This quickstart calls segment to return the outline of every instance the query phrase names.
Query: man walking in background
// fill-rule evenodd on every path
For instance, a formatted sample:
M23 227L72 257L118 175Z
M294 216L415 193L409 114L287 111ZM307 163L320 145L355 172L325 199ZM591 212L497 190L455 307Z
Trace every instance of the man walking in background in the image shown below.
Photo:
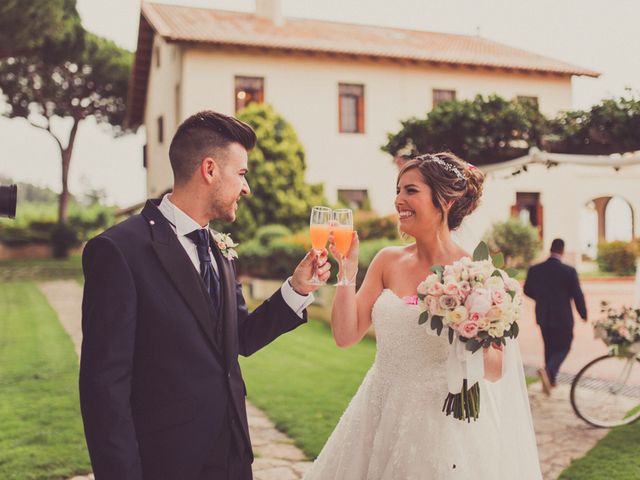
M551 246L551 255L546 261L531 267L528 272L524 287L524 293L535 301L536 320L540 327L544 343L545 367L538 370L544 391L549 396L552 387L556 386L556 377L562 363L569 353L573 337L573 328L574 322L571 304L572 299L581 318L587 321L587 310L576 270L572 267L563 263L562 259L565 245L563 239L554 239Z

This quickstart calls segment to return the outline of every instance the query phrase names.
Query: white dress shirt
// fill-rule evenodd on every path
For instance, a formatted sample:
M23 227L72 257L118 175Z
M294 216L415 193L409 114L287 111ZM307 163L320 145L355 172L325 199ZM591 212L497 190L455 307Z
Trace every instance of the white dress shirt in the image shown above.
M207 225L201 226L192 218L172 203L169 198L170 194L166 194L163 198L158 208L165 218L168 220L180 243L185 250L197 271L200 272L200 263L195 243L185 235L197 229L207 228ZM281 287L281 294L286 304L302 319L304 309L314 301L314 296L312 293L305 296L299 294L294 290L289 282L290 278L285 281ZM213 268L219 273L218 265L211 251L210 252Z

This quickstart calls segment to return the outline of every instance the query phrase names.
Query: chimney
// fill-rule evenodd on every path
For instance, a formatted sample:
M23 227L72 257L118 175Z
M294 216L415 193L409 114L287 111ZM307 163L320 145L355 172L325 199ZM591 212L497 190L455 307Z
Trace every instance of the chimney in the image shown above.
M281 0L256 0L256 15L266 18L272 21L275 26L281 27L285 24L284 19L282 12L282 4Z

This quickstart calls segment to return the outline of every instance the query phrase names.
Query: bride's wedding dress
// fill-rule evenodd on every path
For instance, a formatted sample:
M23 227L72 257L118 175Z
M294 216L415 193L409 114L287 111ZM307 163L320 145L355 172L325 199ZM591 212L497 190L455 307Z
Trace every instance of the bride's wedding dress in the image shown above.
M481 381L480 419L469 424L442 413L443 400L448 392L445 369L449 346L446 338L429 335L425 325L418 325L419 307L405 302L389 289L385 289L374 304L372 316L378 342L375 362L304 480L442 480L451 479L502 480L537 480L541 477L524 376L519 351L516 342L505 346L505 366L503 378L495 383Z

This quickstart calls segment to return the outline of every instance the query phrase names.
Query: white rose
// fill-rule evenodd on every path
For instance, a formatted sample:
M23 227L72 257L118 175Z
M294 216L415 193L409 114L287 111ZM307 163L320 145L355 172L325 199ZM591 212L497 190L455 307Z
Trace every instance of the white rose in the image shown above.
M504 290L505 284L501 277L492 276L486 280L485 284L485 288L487 288L493 290Z

